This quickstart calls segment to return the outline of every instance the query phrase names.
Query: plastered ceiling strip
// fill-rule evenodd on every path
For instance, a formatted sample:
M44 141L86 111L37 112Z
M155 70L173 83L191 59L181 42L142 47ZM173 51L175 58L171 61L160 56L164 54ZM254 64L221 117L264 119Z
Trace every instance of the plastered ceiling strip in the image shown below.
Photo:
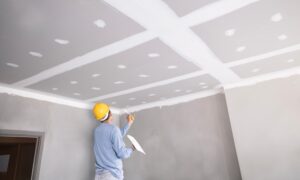
M51 68L41 72L33 76L15 83L13 84L15 85L25 87L39 82L54 76L65 72L97 61L110 56L114 54L122 52L139 45L151 40L155 38L154 34L150 32L146 31L129 37L106 46L90 52L84 55L75 58L71 60Z
M292 52L299 50L300 50L300 44L296 44L296 45L291 46L281 49L274 51L259 55L243 59L227 63L226 64L227 67L232 67L241 65L253 62L258 61L269 58L280 55Z
M122 114L130 112L135 112L156 107L169 106L182 103L191 101L197 99L214 95L221 93L223 93L223 87L225 90L230 89L247 86L251 86L256 84L259 83L275 79L281 78L285 78L297 75L300 75L300 67L294 67L296 68L292 68L285 70L276 72L250 78L245 79L239 82L225 85L224 86L217 89L205 91L188 95L183 96L169 99L167 100L158 101L150 103L143 105L135 106L125 109L123 109L119 112Z
M228 84L223 85L223 86L225 90L230 89L247 86L251 86L259 83L275 79L281 78L285 78L290 77L296 75L300 75L300 67L296 67L288 69L281 71L279 71L254 77L250 78L244 79L241 81L236 83Z
M222 89L214 89L212 90L204 91L187 95L169 99L167 100L158 101L141 105L135 106L125 109L121 110L120 114L129 113L130 113L152 108L157 107L170 106L178 104L192 101L197 99L215 95L223 92Z
M67 98L62 96L46 93L33 90L23 89L25 88L16 87L12 85L2 84L0 82L0 93L2 94L15 95L28 98L54 103L68 106L73 107L84 109L92 109L92 105L93 106L91 103L87 103L83 101L75 100L77 99ZM111 109L113 113L119 114L120 112L121 111L117 108L112 107Z
M104 0L106 2L134 20L142 26L157 35L161 41L162 41L187 60L204 70L217 79L222 83L235 82L241 79L231 70L220 61L206 44L187 26L182 22L168 5L161 0L142 1L138 0ZM211 9L210 15L215 17L216 10ZM218 13L219 17L225 14ZM240 8L239 2L237 8Z
M213 20L219 17L237 10L252 4L259 1L260 0L220 0L213 3L207 5L203 7L188 14L181 18L181 21L186 24L186 25L191 27L197 25Z
M111 98L115 97L132 93L140 91L147 89L156 87L173 83L191 78L200 76L205 74L205 72L203 71L198 71L191 73L180 76L173 78L157 82L149 84L142 86L137 87L114 93L108 94L101 96L96 97L85 100L88 102L92 102L105 99Z

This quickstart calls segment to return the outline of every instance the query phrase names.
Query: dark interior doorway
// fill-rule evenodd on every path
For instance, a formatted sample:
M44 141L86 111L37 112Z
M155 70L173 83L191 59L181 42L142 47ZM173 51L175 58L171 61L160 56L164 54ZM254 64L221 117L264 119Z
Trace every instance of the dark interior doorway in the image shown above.
M36 151L37 151L37 146L40 138L18 137L0 137L0 180L31 180L33 169Z

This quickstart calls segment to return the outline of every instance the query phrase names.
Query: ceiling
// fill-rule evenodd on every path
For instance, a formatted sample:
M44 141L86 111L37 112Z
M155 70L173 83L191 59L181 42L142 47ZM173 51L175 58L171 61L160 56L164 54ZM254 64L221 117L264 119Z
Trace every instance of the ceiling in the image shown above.
M141 106L146 104L195 93L213 90L223 85L238 82L248 78L290 69L300 66L300 13L298 9L300 1L296 0L202 0L102 0L46 0L42 1L24 0L2 0L0 4L0 21L1 25L0 38L0 82L12 86L87 102L105 101L118 109Z

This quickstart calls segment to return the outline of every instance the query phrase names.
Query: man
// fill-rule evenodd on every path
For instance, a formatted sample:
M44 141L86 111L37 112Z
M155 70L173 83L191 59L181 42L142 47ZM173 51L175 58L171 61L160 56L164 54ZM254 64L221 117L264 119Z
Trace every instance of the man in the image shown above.
M127 115L127 124L121 129L113 125L112 124L112 115L108 105L103 103L96 103L93 109L93 112L96 119L101 122L99 126L94 130L94 152L96 160L96 171L95 180L123 180L123 170L122 159L128 158L135 149L133 145L132 148L126 148L123 139L132 124L134 120L134 115Z

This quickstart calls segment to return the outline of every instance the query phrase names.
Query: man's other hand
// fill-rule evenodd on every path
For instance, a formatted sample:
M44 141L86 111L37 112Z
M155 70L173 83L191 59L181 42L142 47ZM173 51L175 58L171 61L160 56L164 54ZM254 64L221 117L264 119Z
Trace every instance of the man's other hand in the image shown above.
M129 114L127 117L128 124L129 122L130 124L133 123L134 119L135 121L135 116L133 114Z

